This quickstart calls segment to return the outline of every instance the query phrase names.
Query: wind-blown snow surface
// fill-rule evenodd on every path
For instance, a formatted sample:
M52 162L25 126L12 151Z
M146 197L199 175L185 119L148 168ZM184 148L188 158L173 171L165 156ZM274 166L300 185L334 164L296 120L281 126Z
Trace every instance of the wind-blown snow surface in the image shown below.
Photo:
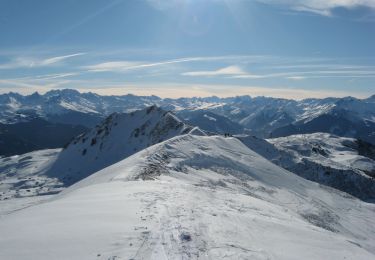
M341 193L303 179L271 163L234 138L183 135L178 136L139 152L128 158L102 170L77 183L50 201L0 217L0 233L5 235L0 236L0 259L199 259L375 259L375 206L345 196Z

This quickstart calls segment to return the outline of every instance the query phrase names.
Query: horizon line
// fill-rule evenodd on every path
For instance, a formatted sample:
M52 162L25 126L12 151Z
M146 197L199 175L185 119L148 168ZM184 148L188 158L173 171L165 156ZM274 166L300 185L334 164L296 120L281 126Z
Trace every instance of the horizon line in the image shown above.
M246 94L224 95L213 95L215 94L207 95L186 96L164 97L161 95L157 95L150 92L150 94L138 94L131 91L116 94L112 93L99 93L106 89L93 89L86 89L64 88L51 88L49 89L42 89L31 91L27 93L20 91L12 91L2 92L0 89L0 96L10 94L16 94L20 95L24 97L30 96L36 94L43 96L49 92L56 91L62 91L66 90L73 91L77 92L81 94L95 94L101 96L113 96L117 97L126 96L130 95L140 97L156 97L160 99L188 99L199 98L203 99L208 98L217 98L221 99L232 98L245 97L256 98L260 97L269 98L289 100L294 100L299 101L311 99L325 99L334 98L338 99L343 98L353 98L361 100L365 100L374 97L375 93L368 96L362 96L362 97L351 95L331 96L317 97L311 96L313 97L298 98L275 96L262 94L256 95ZM316 92L314 91L307 91L310 92ZM293 91L299 91L298 89ZM277 90L282 90L281 88Z

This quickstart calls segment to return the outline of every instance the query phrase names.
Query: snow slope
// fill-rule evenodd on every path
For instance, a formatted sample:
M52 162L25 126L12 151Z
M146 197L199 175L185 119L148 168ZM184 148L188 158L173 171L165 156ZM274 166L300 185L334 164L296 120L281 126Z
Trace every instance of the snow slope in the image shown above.
M18 156L0 158L0 201L12 198L20 198L57 193L73 183L91 174L125 158L132 154L149 146L181 134L191 133L198 135L206 135L198 128L187 125L183 123L171 113L153 106L127 114L113 114L96 127L84 134L77 137L64 149L54 149L37 151Z
M340 137L326 133L313 133L315 134L300 135L271 139L267 140L269 141L281 149L287 149L295 151L302 157L304 156L309 157L313 160L319 162L323 165L335 167L342 169L346 169L350 168L359 170L371 177L375 177L375 161L370 158L360 155L358 151L358 143L357 139Z
M173 114L155 106L125 114L114 113L103 121L102 124L96 127L90 131L74 139L59 155L51 170L52 174L61 180L67 185L71 184L86 177L91 174L123 159L143 149L152 145L168 139L177 135L190 133L200 135L206 134L198 128L187 125L183 123Z
M56 159L61 149L47 149L28 153L21 155L17 155L9 157L0 158L0 216L9 214L11 212L22 209L49 199L54 195L62 191L65 187L61 181L48 175L48 171Z
M45 195L59 193L63 188L63 184L56 178L52 178L48 175L48 171L55 161L61 149L50 149L46 150L42 150L15 156L0 158L0 201L15 198L29 197L39 195Z
M367 147L365 143L361 144L356 139L340 137L326 133L313 133L315 134L294 135L285 137L269 139L265 140L251 136L238 136L239 139L250 148L274 163L302 177L346 192L361 199L371 201L375 200L375 162L373 159L375 155L375 147L371 146Z
M94 174L69 188L50 201L3 216L0 220L0 233L7 236L0 236L0 259L240 259L373 259L375 255L375 206L346 196L342 193L303 179L271 163L234 138L182 135L152 146Z

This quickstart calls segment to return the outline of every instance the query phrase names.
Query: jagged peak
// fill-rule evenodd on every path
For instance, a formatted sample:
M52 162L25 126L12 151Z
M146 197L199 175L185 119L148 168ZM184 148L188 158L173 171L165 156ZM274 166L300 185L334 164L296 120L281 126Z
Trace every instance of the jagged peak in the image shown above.
M106 118L99 124L92 129L81 135L73 139L66 149L73 149L73 147L81 147L82 153L84 154L89 151L98 146L100 151L106 147L110 149L117 146L119 147L124 146L129 143L138 143L143 148L169 138L176 135L189 133L194 127L185 124L176 116L172 112L164 110L156 105L151 106L140 110L136 110L129 113L113 113ZM194 132L198 133L199 132L196 128ZM86 152L83 152L85 148Z
M51 90L45 93L44 96L48 97L57 96L72 96L81 95L81 94L78 90L72 89L57 89L55 90Z

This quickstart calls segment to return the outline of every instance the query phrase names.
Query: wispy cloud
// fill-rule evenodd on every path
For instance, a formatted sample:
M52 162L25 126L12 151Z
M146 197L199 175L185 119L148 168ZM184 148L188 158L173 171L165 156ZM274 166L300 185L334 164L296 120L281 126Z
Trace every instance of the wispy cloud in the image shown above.
M375 0L256 0L260 2L274 5L285 6L292 10L296 11L309 12L325 16L332 16L332 11L336 8L342 8L351 9L359 7L367 7L375 10Z
M173 60L157 62L151 62L129 61L124 61L106 62L88 66L83 67L89 71L94 72L104 72L108 71L117 72L125 72L130 70L141 69L160 66L177 63L188 62L188 61L192 61L196 60L192 58L190 59L185 59Z
M40 88L42 87L47 89L52 88L54 88L62 86L67 87L70 82L69 80L63 80L55 81L57 80L49 81L43 81L45 82L28 80L16 79L0 79L0 83L1 89L9 89L11 85L12 87L13 85L16 89L19 88L27 88L31 89Z
M68 73L59 73L55 74L39 75L31 77L18 78L20 79L41 80L48 80L64 78L80 75L80 73L75 72L72 72Z
M138 66L142 64L140 62L122 61L114 61L112 62L106 62L93 65L85 66L83 66L83 69L86 69L91 72L106 72L108 71L119 72L133 68Z
M74 57L80 56L86 54L84 53L77 53L73 54L61 56L54 57L46 59L41 61L40 65L44 66L60 62L67 59Z
M83 55L86 53L75 53L73 54L65 55L61 56L57 56L48 58L40 59L42 58L26 57L16 57L14 58L9 62L2 64L0 64L0 69L12 69L25 68L42 67L49 66L63 62L64 60Z
M299 12L307 12L325 16L332 16L332 11L336 8L340 8L353 9L359 7L365 7L375 9L375 0L255 0L257 1L266 4L274 5L279 6L283 6L291 10ZM163 10L179 7L190 0L148 0L147 2L156 9ZM218 3L222 0L217 0Z
M307 69L332 70L370 70L375 71L375 66L367 65L363 65L343 64L331 64L322 62L318 64L311 64L313 63L308 64L304 63L300 64L274 65L268 66L268 68L273 69L283 70L290 69Z
M268 56L260 56L238 55L229 55L227 56L213 56L191 57L181 58L177 59L165 60L155 62L147 61L129 61L125 60L117 61L110 61L87 66L83 66L82 69L92 72L105 72L109 71L116 72L125 72L131 70L142 69L162 66L181 63L201 62L218 61L236 61L257 60L257 61L269 58Z
M285 78L288 78L286 79L295 80L302 80L306 79L306 77L300 76L290 76Z
M250 92L241 87L245 85L252 87L258 85L265 89L281 84L310 89L318 84L331 89L324 80L318 78L336 78L336 82L348 86L353 78L366 83L375 78L375 68L373 59L329 59L302 57L294 58L271 56L248 56L244 55L187 57L180 58L149 61L141 60L126 60L127 55L122 55L122 59L115 61L112 56L99 57L102 62L106 58L106 62L99 63L97 59L85 57L68 66L49 67L31 71L20 68L18 73L10 73L8 78L0 78L0 89L19 88L34 90L39 87L50 88L76 87L81 89L100 88L103 93L112 89L139 94L160 94L163 90L166 97L171 90L170 95L179 96L187 96L190 92L200 96L210 93L215 94L219 93L213 87L222 84L232 84L232 89L226 88L222 93L249 94L255 95L262 93L272 95L271 91L254 92L255 88ZM83 54L77 53L68 55L52 57L44 59L38 59L39 66L51 66L55 64L62 63L66 60ZM211 90L207 92L208 87L198 91L198 87L207 83L213 84ZM280 89L272 89L272 91L286 96L298 90L291 90L282 94ZM142 89L148 84L152 84L152 88ZM307 90L299 95L310 95ZM163 85L171 86L168 91ZM105 72L115 72L119 74L110 74ZM89 62L93 62L92 66Z
M118 61L106 62L88 66L84 66L83 68L89 70L87 71L96 72L103 72L107 71L120 72L124 72L130 70L149 68L154 67L168 65L172 64L189 62L200 61L210 58L202 57L193 57L191 58L185 58L169 60L157 62L152 62L130 61Z
M187 76L202 76L207 77L218 76L243 75L247 75L247 71L246 73L241 67L235 65L231 65L233 66L230 66L222 68L216 70L206 71L197 71L185 72L180 75Z
M15 88L27 88L33 90L37 88L41 88L41 87L46 89L51 88L60 87L62 86L69 87L68 83L69 84L73 82L69 79L65 79L67 78L79 75L79 73L75 73L71 72L72 73L65 73L49 74L24 77L0 79L0 89L9 89L11 85Z
M207 71L195 71L180 73L184 76L203 77L213 77L220 76L228 78L237 79L256 79L279 78L284 78L292 80L301 80L311 78L319 78L328 77L335 78L358 77L375 77L375 70L365 70L361 69L353 70L346 70L351 66L345 67L339 71L339 69L333 70L310 70L306 71L290 70L284 72L268 73L260 74L262 73L254 74L250 73L240 67L236 65L225 67L220 69Z

